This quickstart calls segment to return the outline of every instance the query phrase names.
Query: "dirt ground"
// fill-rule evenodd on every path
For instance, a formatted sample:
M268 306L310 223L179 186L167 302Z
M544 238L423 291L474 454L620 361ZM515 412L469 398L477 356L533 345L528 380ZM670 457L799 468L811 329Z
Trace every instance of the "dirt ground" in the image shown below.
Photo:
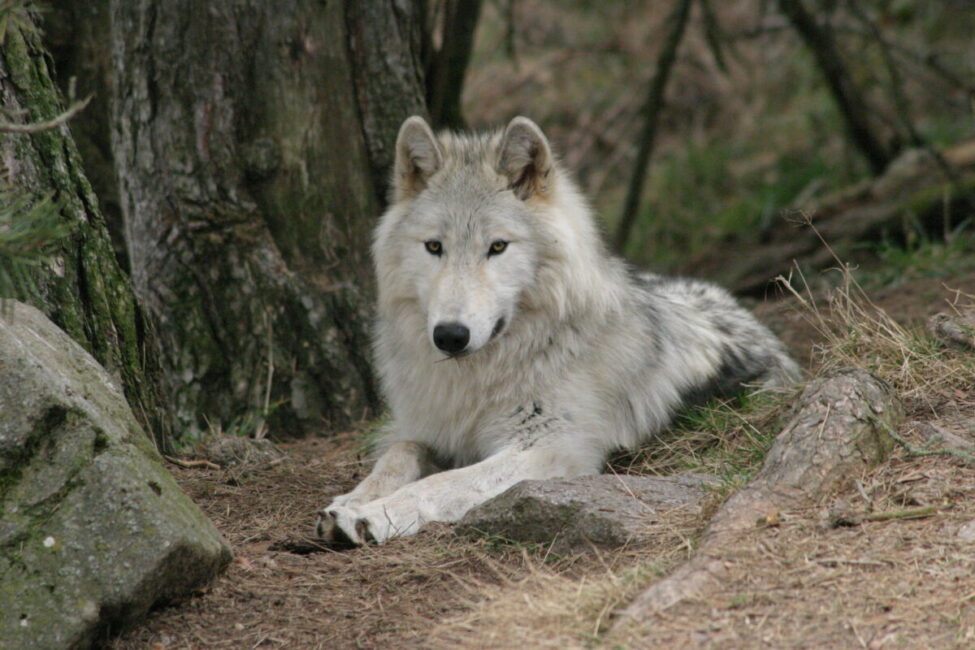
M721 589L702 600L678 604L640 627L612 628L615 612L646 585L692 554L695 538L706 522L678 511L665 516L657 540L645 547L574 557L555 557L544 549L456 537L448 525L431 526L412 539L343 552L313 549L298 542L312 531L316 511L333 495L349 490L366 470L356 433L348 432L281 445L288 459L258 472L172 467L176 478L233 545L235 558L227 572L192 597L154 611L145 622L109 642L116 649L148 648L639 647L942 648L975 646L975 468L953 457L911 455L899 447L888 462L851 479L847 490L803 511L782 513L781 524L747 533L727 561L731 572ZM975 295L975 273L949 278L920 279L871 293L872 298L899 321L915 327L961 292ZM975 442L975 386L961 386L912 403L900 435L917 442L933 426ZM788 300L757 307L804 362L818 337ZM898 511L929 506L927 516L834 527L826 523L830 509L863 514Z

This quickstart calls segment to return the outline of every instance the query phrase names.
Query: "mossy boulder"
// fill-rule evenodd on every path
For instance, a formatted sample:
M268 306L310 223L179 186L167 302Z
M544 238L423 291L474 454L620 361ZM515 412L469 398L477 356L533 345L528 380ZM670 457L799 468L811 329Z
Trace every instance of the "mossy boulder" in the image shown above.
M162 464L162 460L125 401L120 385L83 349L35 308L12 300L0 303L0 648L84 647L146 614L151 605L184 595L219 572L231 559L230 547L214 526L179 488Z

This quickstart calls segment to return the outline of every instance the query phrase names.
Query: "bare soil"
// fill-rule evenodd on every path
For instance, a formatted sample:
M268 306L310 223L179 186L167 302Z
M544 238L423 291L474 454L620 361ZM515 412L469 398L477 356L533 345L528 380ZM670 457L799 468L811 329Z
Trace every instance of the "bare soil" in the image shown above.
M288 460L258 471L171 467L178 481L221 529L234 548L235 559L227 572L194 596L154 611L143 624L108 642L112 648L165 648L610 647L971 648L975 639L975 467L947 456L915 456L899 447L887 463L850 479L848 489L804 510L782 513L776 524L745 533L728 561L730 573L722 588L702 600L679 604L641 626L611 629L614 612L656 578L692 555L696 536L706 522L677 511L661 523L659 539L642 548L558 558L544 548L458 538L447 525L430 526L414 538L343 552L317 549L303 540L311 533L317 511L333 495L349 490L366 470L358 433L346 432L282 445ZM962 291L975 294L975 275L919 280L871 293L871 297L901 323L917 326ZM911 407L900 434L918 445L933 424L975 444L975 385L926 396ZM757 308L805 362L818 336L786 300ZM864 514L901 511L932 505L924 518L871 521L839 527L830 524L830 512Z

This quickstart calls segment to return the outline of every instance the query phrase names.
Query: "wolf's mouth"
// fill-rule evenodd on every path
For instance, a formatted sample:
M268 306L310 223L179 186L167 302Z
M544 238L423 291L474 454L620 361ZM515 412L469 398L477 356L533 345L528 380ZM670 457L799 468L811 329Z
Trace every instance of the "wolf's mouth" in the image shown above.
M494 327L490 336L490 339L493 339L499 335L505 327L506 321L504 317L499 318Z

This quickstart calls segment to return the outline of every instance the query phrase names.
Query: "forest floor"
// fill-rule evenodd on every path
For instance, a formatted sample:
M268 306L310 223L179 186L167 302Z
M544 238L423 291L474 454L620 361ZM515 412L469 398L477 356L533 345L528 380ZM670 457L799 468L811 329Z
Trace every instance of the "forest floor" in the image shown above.
M144 623L108 643L112 648L329 648L694 647L917 648L975 647L975 467L945 455L918 456L898 446L886 462L851 479L845 490L804 511L783 513L778 523L744 534L729 557L730 571L720 588L701 599L680 603L639 626L613 628L615 613L651 582L691 555L705 519L679 511L663 514L658 539L643 547L561 558L543 548L455 536L448 525L429 526L416 537L355 550L310 552L295 541L311 533L317 511L334 495L348 491L367 470L359 433L348 432L281 445L287 460L257 472L173 467L176 478L233 545L235 558L227 572L193 596L153 612ZM906 402L907 417L898 434L919 445L932 426L975 442L975 385L931 381L931 389ZM922 331L924 321L963 294L975 295L975 272L919 279L869 292L871 300L911 331ZM757 309L813 373L820 336L794 298L760 304ZM929 506L926 516L835 527L823 523L830 508L862 513L899 511ZM950 374L953 362L972 368L972 353L950 352L941 366Z

